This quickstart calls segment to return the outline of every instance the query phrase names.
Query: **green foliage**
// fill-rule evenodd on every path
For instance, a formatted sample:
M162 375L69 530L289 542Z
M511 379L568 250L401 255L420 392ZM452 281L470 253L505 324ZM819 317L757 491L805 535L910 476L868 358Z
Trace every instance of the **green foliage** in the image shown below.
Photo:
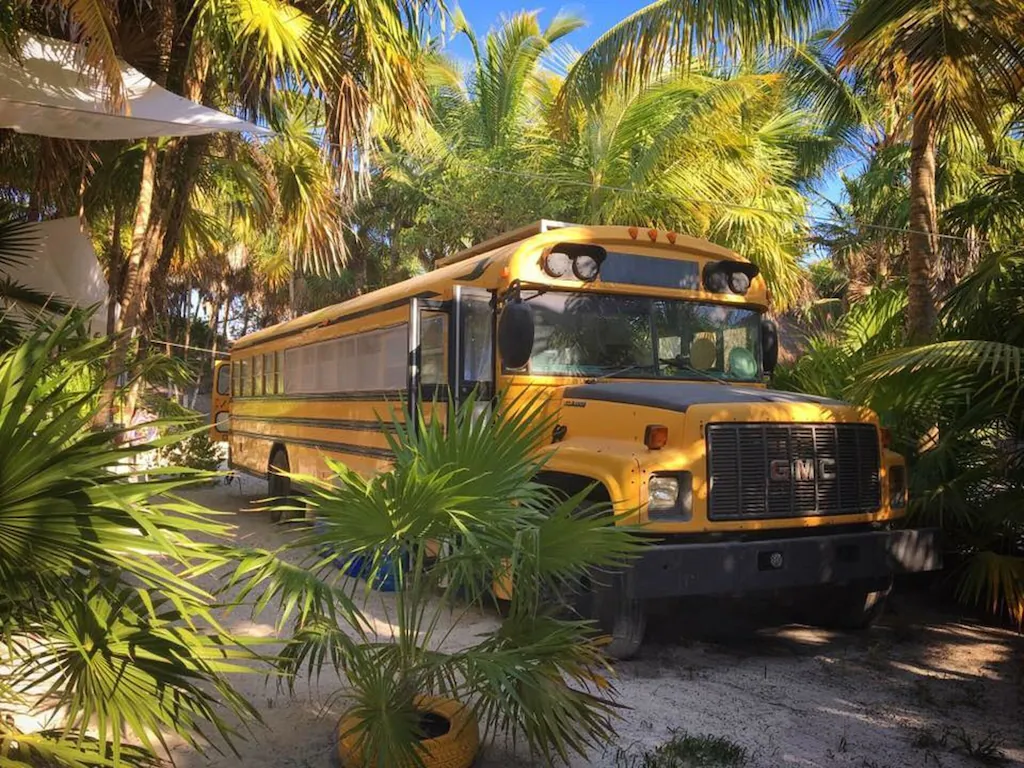
M831 326L811 337L807 354L777 372L777 383L783 387L852 400L875 408L894 432L894 447L911 457L911 519L916 523L941 525L958 564L958 596L966 602L978 604L995 613L1007 613L1019 624L1024 618L1024 522L1019 514L1024 505L1024 385L1020 376L1024 350L1024 331L1021 327L1024 263L1020 250L992 254L946 298L938 336L931 344L903 347L903 293L874 291Z
M145 480L131 472L132 459L157 445L129 445L118 430L93 431L90 427L96 408L96 378L82 371L110 352L106 340L78 341L73 322L67 320L48 335L37 333L0 357L0 622L7 672L0 685L0 706L42 705L60 712L67 725L60 731L21 734L0 723L0 748L11 765L36 765L40 759L63 765L149 764L168 731L195 743L208 727L230 744L235 735L226 713L254 721L259 715L230 686L224 673L248 669L239 662L254 657L219 626L209 609L214 599L185 575L190 566L218 567L228 561L222 550L192 541L192 534L224 539L229 528L208 518L203 510L177 496L176 491L204 477L200 473L160 470Z
M366 201L354 211L359 235L351 253L376 265L386 281L409 276L467 245L543 217L593 224L627 223L669 229L712 240L737 250L760 266L780 308L793 304L804 292L804 278L798 260L805 243L808 203L803 189L832 159L841 130L806 107L805 91L791 72L760 68L731 70L700 63L665 67L655 75L608 88L565 111L560 104L575 82L558 74L573 65L574 53L555 44L578 25L572 17L558 17L547 30L540 27L535 13L520 13L503 21L481 40L459 16L456 28L469 38L475 54L468 78L439 58L431 89L432 111L409 131L388 139ZM621 50L625 62L633 51Z
M696 736L681 732L675 732L669 741L652 750L646 751L639 755L630 755L621 749L616 755L616 768L740 768L748 763L747 750L726 738L706 735Z
M782 364L775 371L773 383L778 388L804 392L832 398L849 398L861 366L875 355L892 349L902 343L906 293L898 287L874 290L854 305L845 313L824 321L824 326L811 334L807 341L807 351L790 364Z
M221 462L221 453L218 448L218 444L211 439L209 432L209 427L204 425L186 430L183 436L159 452L160 463L166 466L184 467L209 472L213 472L219 469ZM173 435L177 432L173 430L168 430L168 434Z
M332 562L333 555L310 556L293 567L267 553L252 551L232 580L246 593L265 588L261 601L280 600L284 606L281 629L291 626L293 635L280 655L284 672L317 676L326 665L336 668L347 679L351 689L344 692L353 713L364 716L357 730L365 754L374 755L379 765L400 765L416 757L414 696L423 693L447 694L472 706L486 729L526 739L529 749L550 763L614 738L612 688L597 636L589 624L553 613L550 596L571 590L587 572L621 565L639 545L628 530L615 526L606 509L578 515L585 493L566 499L532 480L546 461L539 448L548 442L551 420L534 412L534 403L507 403L482 411L472 397L457 411L451 406L431 419L419 419L416 432L398 421L389 441L395 457L391 470L366 479L338 462L328 462L334 476L324 479L294 475L293 480L304 485L318 523L285 547L291 551L329 550L363 558L370 564L369 584L388 564L402 562L393 609L383 608L394 638L376 636L368 616L371 606L356 599L357 586L345 580ZM463 616L467 606L491 602L491 579L509 572L514 591L508 619L464 648L449 650L444 622Z

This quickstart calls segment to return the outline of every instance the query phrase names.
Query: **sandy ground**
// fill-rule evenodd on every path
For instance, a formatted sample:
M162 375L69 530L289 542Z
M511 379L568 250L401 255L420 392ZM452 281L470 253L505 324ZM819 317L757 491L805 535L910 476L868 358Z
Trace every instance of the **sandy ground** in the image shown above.
M864 635L841 635L791 624L781 626L740 614L739 605L682 605L675 617L656 620L640 659L617 664L619 699L627 708L618 727L620 748L634 754L665 741L674 730L725 737L747 748L750 766L853 766L864 768L899 766L976 766L982 763L966 754L971 745L990 743L1000 750L1008 764L1024 764L1024 642L1012 633L928 613L907 598L898 599L882 624ZM332 765L332 730L344 705L330 699L342 683L332 673L315 684L300 680L292 697L258 675L238 675L237 685L259 709L267 724L240 745L241 757L197 753L183 745L174 749L175 763L183 768L223 766L320 768ZM257 480L247 479L242 483L195 493L196 499L217 510L238 511L266 491ZM241 513L236 517L240 542L273 549L292 535L287 526L273 526L263 514ZM501 742L487 744L477 764L481 768L538 766ZM260 616L254 621L239 613L225 622L240 634L273 638L273 616ZM495 617L475 612L452 634L451 645L460 645L494 623ZM626 764L609 751L574 760L572 766L613 766ZM380 621L379 632L387 632L386 596L377 596L380 610L370 610Z

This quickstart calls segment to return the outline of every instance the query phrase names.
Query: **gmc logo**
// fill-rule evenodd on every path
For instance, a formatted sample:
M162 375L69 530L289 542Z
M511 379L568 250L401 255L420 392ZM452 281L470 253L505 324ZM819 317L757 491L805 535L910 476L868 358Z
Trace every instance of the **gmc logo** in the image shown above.
M808 459L796 459L791 462L783 459L771 460L769 467L769 478L773 481L786 481L792 479L799 481L811 481L815 479L816 471L815 463ZM836 479L835 459L818 459L817 466L817 477L826 480Z

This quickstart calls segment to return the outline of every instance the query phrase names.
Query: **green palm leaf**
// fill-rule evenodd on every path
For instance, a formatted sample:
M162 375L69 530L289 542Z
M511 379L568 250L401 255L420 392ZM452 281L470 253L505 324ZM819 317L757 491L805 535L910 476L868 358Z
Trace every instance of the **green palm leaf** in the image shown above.
M174 492L208 475L181 470L155 471L137 478L127 463L160 444L131 444L117 430L93 432L91 428L108 340L80 340L74 318L60 322L48 335L40 331L0 357L0 623L13 692L32 704L41 697L65 716L64 739L38 733L24 738L0 734L0 740L23 743L27 760L46 756L67 765L146 764L168 731L192 740L217 734L231 747L236 735L230 719L258 722L257 712L227 683L227 673L249 671L257 656L225 633L210 610L214 598L188 577L188 571L222 568L229 558L222 546L192 541L194 534L223 541L230 529ZM128 738L144 747L128 746Z
M753 54L766 47L780 49L792 40L802 38L828 5L822 0L730 0L712 3L701 0L658 0L632 14L605 33L584 53L568 73L560 101L563 120L573 110L595 102L609 85L643 82L657 76L671 64L686 66L692 61L722 54L735 58Z

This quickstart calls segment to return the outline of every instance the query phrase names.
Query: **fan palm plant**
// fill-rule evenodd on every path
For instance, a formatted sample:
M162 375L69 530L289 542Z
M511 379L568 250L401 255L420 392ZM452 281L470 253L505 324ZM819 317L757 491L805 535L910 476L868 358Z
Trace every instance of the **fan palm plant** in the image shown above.
M338 462L328 462L333 476L323 479L293 474L316 514L317 524L285 546L301 553L331 551L326 555L309 554L297 565L288 565L267 552L252 551L235 575L244 595L257 588L264 590L258 609L272 599L286 605L281 630L292 627L292 635L281 655L284 669L293 676L334 667L349 684L339 695L348 701L349 724L340 736L355 744L367 765L413 765L423 758L417 700L426 693L460 700L490 730L523 736L531 750L551 762L613 738L614 693L596 632L584 621L552 612L551 595L568 595L584 581L622 563L638 545L629 531L617 526L606 509L586 506L586 491L571 497L558 496L533 480L542 466L551 423L520 403L506 403L485 411L471 397L458 410L434 408L435 417L415 424L396 422L389 440L395 459L390 469L367 480ZM507 620L459 648L449 637L472 607L492 601L491 581L503 574L511 580L511 602ZM379 603L357 594L381 576L387 563L397 571L395 599ZM367 586L347 580L334 564L337 554L366 563ZM381 636L372 630L375 610L391 628Z
M0 591L0 634L5 671L0 683L0 709L23 713L28 721L44 724L40 731L19 719L0 718L0 756L10 766L146 764L154 761L168 731L196 743L208 726L230 742L236 735L225 712L255 721L254 709L230 686L224 673L243 670L240 660L254 657L222 630L209 609L213 598L186 576L189 566L225 564L226 558L209 544L195 543L190 535L223 538L229 530L174 493L202 474L163 472L146 479L133 476L129 462L154 445L130 444L121 432L91 430L108 342L79 340L75 320L67 320L48 333L40 332L0 355Z

